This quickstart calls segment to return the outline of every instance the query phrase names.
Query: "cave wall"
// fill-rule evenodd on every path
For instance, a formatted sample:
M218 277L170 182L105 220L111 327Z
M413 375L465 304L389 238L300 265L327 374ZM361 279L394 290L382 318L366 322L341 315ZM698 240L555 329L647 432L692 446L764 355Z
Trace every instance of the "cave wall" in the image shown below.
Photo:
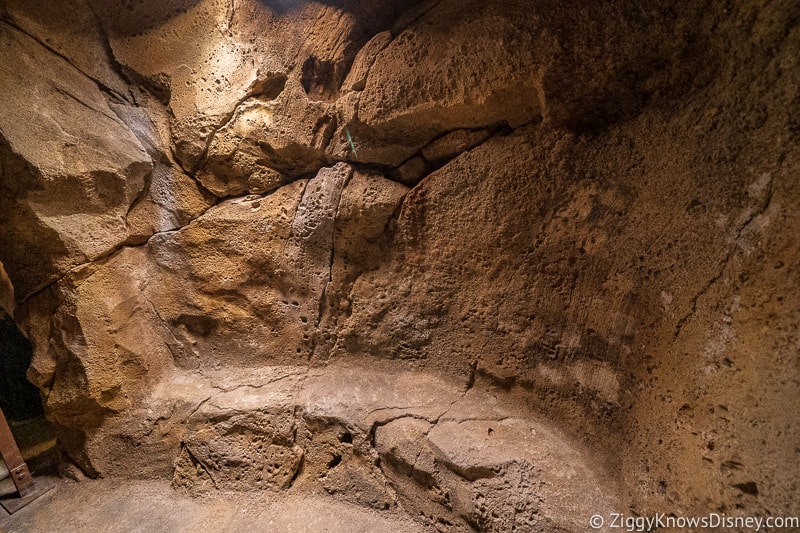
M312 444L346 448L329 412L311 416L321 403L308 383L333 392L354 367L416 377L431 390L486 391L559 430L557 439L575 444L623 505L637 512L798 513L797 502L799 261L800 9L792 2L662 4L559 2L413 2L204 0L118 3L90 0L64 5L1 1L3 106L0 110L0 257L17 292L17 318L36 350L28 376L40 389L65 451L90 475L176 476L176 484L194 491L220 482L192 472L215 442L223 456L241 448L230 427L268 427L279 466L264 485L285 490L305 459L305 474L332 462ZM355 489L331 473L326 490L357 494L358 503L380 507L384 474L407 507L404 472L440 486L463 486L404 460L400 444L424 434L441 457L478 405L465 403L455 423L426 413L418 421L358 418L351 448L384 458L394 474L368 468ZM213 425L236 411L231 390L269 388L272 367L288 369L285 396L256 418ZM449 507L464 527L503 528L464 502ZM469 473L473 487L491 481ZM422 514L444 513L432 503Z

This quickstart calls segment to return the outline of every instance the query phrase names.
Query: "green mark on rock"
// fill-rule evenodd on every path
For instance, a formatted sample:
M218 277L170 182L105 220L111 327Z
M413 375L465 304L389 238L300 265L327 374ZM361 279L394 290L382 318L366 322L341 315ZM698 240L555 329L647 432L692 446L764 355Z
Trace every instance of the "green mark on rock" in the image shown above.
M345 132L349 143L353 153L356 158L357 156L357 152L351 135L348 129L346 128L345 127Z

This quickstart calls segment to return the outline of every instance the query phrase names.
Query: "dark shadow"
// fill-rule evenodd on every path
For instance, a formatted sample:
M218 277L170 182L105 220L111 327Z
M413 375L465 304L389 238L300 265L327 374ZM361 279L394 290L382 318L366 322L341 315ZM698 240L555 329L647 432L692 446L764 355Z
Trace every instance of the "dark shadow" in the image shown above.
M26 379L26 373L32 359L32 348L28 339L24 337L11 317L0 310L0 407L7 418L11 421L19 422L44 416L41 399L38 389Z
M171 19L186 12L201 2L201 0L165 0L151 1L131 0L90 0L90 4L95 14L101 18L108 32L115 36L135 36L161 26Z
M417 5L422 4L425 0L386 0L382 1L368 0L315 0L315 3L325 5L353 15L364 32L370 36L390 28L399 17ZM311 2L307 0L256 0L262 5L278 15L283 15L289 12L300 9Z
M56 231L42 223L25 198L44 189L42 184L44 180L35 168L14 152L1 134L0 136L0 259L13 283L17 299L22 302L40 287L59 275L59 269L56 265L70 259L70 253Z

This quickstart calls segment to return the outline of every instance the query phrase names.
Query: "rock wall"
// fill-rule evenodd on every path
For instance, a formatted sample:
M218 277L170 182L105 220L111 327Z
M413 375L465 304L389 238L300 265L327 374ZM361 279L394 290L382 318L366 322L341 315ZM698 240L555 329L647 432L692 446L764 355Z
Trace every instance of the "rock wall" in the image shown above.
M0 256L16 291L16 318L35 347L28 378L39 387L66 454L91 476L169 477L183 490L318 490L376 509L403 507L428 527L449 530L579 531L593 513L796 515L800 296L800 181L800 9L792 2L689 5L571 2L335 1L177 0L157 3L86 0L65 6L8 0L0 2L1 84L6 103L0 110Z

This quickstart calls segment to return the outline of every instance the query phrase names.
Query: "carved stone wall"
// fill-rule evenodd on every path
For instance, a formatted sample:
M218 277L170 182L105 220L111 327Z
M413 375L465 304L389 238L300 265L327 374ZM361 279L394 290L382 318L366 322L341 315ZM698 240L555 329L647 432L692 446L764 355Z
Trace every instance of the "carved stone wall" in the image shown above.
M401 506L428 526L446 530L578 531L594 512L796 514L800 303L800 64L800 9L795 3L550 2L217 0L36 2L0 1L0 257L16 292L16 318L35 348L28 377L40 390L66 454L89 475L173 478L175 486L196 494L214 489L320 491L375 509Z

